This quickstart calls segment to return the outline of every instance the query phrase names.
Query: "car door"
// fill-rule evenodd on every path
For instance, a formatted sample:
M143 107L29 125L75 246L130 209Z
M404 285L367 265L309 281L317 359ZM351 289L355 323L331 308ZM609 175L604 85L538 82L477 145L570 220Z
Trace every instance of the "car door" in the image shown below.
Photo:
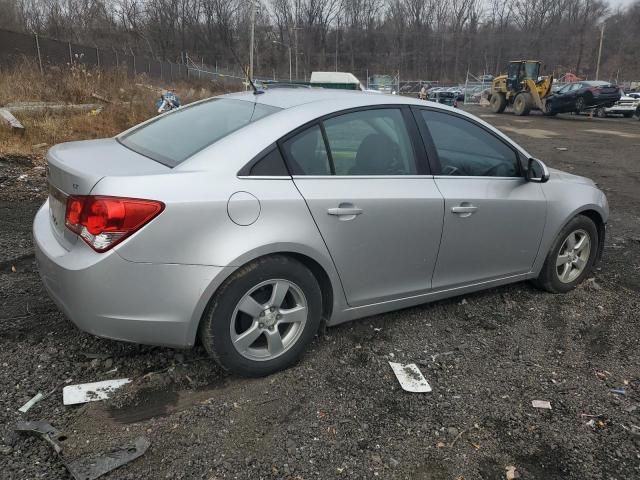
M380 108L351 111L325 118L280 142L295 183L305 200L331 255L341 280L348 304L358 306L418 294L429 290L441 235L444 201L427 169L423 146L417 140L417 128L408 108Z
M442 240L432 282L433 289L453 287L523 274L530 271L537 255L545 223L546 201L540 184L526 181L519 155L514 148L487 128L464 116L449 112L421 109L416 112L430 159L438 162L433 166L436 184L445 199L445 208Z

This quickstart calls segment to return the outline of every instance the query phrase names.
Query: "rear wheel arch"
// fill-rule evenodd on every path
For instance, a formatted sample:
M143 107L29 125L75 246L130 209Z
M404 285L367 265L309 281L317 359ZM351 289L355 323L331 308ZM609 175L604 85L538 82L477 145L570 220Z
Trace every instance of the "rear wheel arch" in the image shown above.
M225 282L237 272L252 264L269 257L286 257L297 261L309 269L320 286L322 297L322 317L325 322L329 320L333 312L334 303L334 285L328 272L317 260L308 255L302 253L290 251L274 251L265 254L257 255L244 261L241 265L229 270L223 279L219 280L219 283L213 291L207 292L207 297L205 306L200 315L194 333L199 330L199 326L203 319L206 315L210 304Z

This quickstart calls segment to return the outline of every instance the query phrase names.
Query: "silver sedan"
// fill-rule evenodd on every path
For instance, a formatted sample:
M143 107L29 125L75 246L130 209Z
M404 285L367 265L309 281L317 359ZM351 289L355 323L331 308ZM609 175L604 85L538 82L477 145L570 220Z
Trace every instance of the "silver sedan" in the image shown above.
M247 376L263 376L293 364L301 355L323 321L329 326L363 317L509 283L530 280L549 292L568 292L585 278L602 253L608 210L607 198L589 179L550 169L489 124L457 109L402 97L318 89L275 89L262 94L242 93L212 98L160 116L110 139L66 143L52 148L48 155L50 196L33 220L36 254L43 283L60 309L80 328L95 335L139 343L187 347L199 340L223 368Z

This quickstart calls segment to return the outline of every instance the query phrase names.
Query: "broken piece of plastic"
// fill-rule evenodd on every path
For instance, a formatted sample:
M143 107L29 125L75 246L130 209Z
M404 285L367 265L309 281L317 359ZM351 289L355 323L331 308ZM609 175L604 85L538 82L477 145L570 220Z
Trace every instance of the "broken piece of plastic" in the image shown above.
M65 386L63 389L63 405L72 405L108 399L113 392L124 385L132 381L127 378L122 379L116 379L90 383Z
M31 407L44 398L44 394L40 392L39 392L21 407L17 410L22 413L26 413Z
M549 401L535 400L532 401L532 406L535 408L543 409L547 409L551 410L552 409L551 405Z
M392 362L388 362L395 374L403 390L414 393L427 393L432 391L430 386L419 369L415 364L408 364L404 365L399 363Z
M59 458L75 480L94 480L107 473L143 455L150 446L149 440L144 437L137 437L133 443L118 447L102 454L81 458L71 461L66 460L62 452L63 448L61 443L68 437L48 423L43 421L21 421L16 424L16 431L39 436L53 447Z

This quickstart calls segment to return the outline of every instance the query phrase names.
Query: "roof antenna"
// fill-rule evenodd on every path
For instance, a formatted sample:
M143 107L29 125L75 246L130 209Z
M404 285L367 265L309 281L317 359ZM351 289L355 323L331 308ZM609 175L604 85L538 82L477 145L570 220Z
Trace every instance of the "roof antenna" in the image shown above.
M265 93L264 90L259 90L255 85L247 70L243 67L242 63L235 52L229 41L229 48L233 56L241 70L245 75L247 79L253 90L253 95L257 95Z

